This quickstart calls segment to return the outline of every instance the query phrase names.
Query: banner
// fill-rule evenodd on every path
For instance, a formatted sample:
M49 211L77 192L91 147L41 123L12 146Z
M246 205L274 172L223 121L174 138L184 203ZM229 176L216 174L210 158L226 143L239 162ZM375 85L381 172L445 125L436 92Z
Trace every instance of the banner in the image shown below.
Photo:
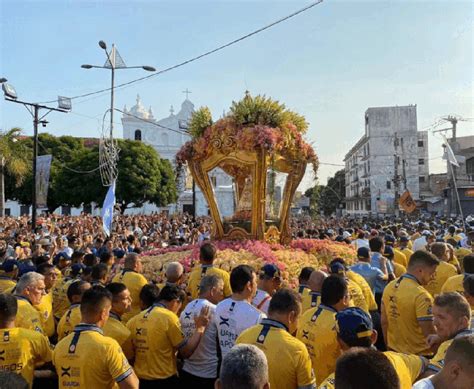
M47 197L49 182L51 162L52 160L52 155L44 155L36 157L36 180L35 184L36 188L36 204L38 208L47 208Z
M110 235L112 228L114 209L115 204L116 200L115 195L115 180L114 180L107 193L104 201L102 211L102 215L103 229L107 236L111 236Z
M416 205L409 191L407 189L401 196L399 200L399 204L402 209L407 213L411 213L416 210Z

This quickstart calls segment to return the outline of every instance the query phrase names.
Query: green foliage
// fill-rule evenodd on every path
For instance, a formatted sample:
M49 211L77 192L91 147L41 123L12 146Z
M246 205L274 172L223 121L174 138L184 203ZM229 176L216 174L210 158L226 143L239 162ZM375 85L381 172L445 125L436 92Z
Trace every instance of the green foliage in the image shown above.
M325 186L316 184L315 187L308 189L305 193L306 196L310 198L310 211L314 212L315 215L320 213L321 211L328 216L335 213L340 204L342 204L345 196L345 175L344 170L340 170L334 174L336 175L328 179L328 184Z
M308 125L304 117L286 108L284 104L270 98L260 95L253 97L247 92L244 98L237 102L234 101L230 109L230 116L236 124L241 126L264 125L275 127L283 128L286 124L291 123L295 125L298 131L302 133L306 132Z
M40 134L40 154L53 154L48 195L48 205L50 212L62 205L67 205L76 207L93 202L101 205L105 197L107 188L102 186L99 169L95 170L99 164L99 146L85 147L82 139L70 137L57 137L47 134ZM117 202L123 206L123 210L133 204L139 208L146 200L161 207L175 202L177 198L177 192L173 170L169 161L160 159L156 151L150 146L139 141L125 140L119 140L120 154L118 166L119 174L116 190ZM21 186L16 189L12 183L11 178L7 177L6 183L7 191L7 197L18 201L23 204L31 204L32 173L30 162L28 171ZM32 160L32 138L22 140L27 150L28 159ZM86 174L77 172L91 172Z
M213 122L211 113L208 107L202 107L193 113L189 126L189 131L192 137L195 138L202 136L206 128L212 125Z
M21 142L18 142L18 135L19 137L22 131L18 128L14 128L4 133L0 133L0 158L4 158L4 168L6 173L13 177L16 185L20 185L28 168L28 163L26 157L25 150Z

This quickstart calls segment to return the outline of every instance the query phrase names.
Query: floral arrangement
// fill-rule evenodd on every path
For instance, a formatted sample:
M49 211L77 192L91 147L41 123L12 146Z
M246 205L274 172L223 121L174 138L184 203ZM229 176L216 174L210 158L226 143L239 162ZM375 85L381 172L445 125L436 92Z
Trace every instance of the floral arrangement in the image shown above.
M353 247L349 245L328 240L321 240L303 239L294 241L287 247L276 244L271 245L264 242L255 240L237 241L217 241L213 242L217 249L217 255L214 265L229 271L239 264L247 264L257 269L261 268L265 263L274 263L279 267L285 284L291 287L296 286L299 273L304 266L312 266L318 268L325 268L330 261L339 256L351 265L356 257L356 253ZM198 263L199 255L199 245L162 248L142 253L142 260L144 267L144 273L147 279L158 282L162 282L165 268L167 263L174 261L182 263L188 273Z
M303 136L307 130L308 124L304 117L286 108L285 105L264 96L253 97L247 92L244 98L238 102L233 102L228 115L214 123L207 107L201 108L194 113L190 123L190 132L192 139L183 145L176 157L177 167L181 166L193 158L206 158L215 146L245 151L264 150L271 154L277 152L286 157L293 160L303 160L312 164L315 171L317 170L318 160L312 146L304 141Z

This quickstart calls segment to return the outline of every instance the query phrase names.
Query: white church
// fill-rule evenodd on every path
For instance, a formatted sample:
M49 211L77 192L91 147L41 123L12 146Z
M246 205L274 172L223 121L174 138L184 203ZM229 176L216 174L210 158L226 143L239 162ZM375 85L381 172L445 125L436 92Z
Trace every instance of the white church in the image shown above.
M174 167L175 157L181 146L191 138L186 133L187 125L194 111L194 105L188 98L189 91L186 90L186 98L181 105L180 109L176 114L172 105L169 116L159 120L154 118L152 108L146 109L138 94L136 100L136 104L129 109L125 106L122 113L123 138L141 141L154 147L161 158L168 159ZM156 211L164 211L169 213L184 212L192 213L193 208L192 177L186 173L178 185L179 196L177 203L159 208L152 204L146 204L140 208L133 208L126 211L128 213L150 213ZM215 191L221 216L231 216L234 211L234 194L232 181L230 177L220 169L214 169L209 175ZM197 184L195 188L196 206L196 216L209 215L209 209L206 201Z

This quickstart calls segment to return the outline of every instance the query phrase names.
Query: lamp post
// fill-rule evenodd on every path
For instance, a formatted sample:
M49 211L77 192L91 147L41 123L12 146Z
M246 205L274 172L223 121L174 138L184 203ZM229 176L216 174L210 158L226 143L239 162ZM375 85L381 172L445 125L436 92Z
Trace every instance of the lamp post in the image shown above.
M86 64L81 65L82 68L87 69L95 68L106 69L111 69L111 89L110 112L110 141L112 145L113 139L113 125L114 103L114 92L115 70L126 69L140 68L146 71L155 72L156 70L154 67L145 65L139 66L126 66L122 58L113 44L110 53L107 50L107 46L105 42L101 40L98 44L100 48L104 50L107 58L107 60L103 66L99 66Z
M54 111L66 113L70 111L72 107L70 98L58 96L58 107L56 108L34 103L27 102L18 100L16 90L12 85L7 83L7 79L3 78L0 78L0 82L4 93L5 100L25 106L33 118L34 133L33 137L34 141L33 148L33 174L32 197L32 231L34 231L36 226L37 192L36 191L37 166L38 146L38 124L40 123L45 127L48 122L44 119L50 112ZM38 112L42 109L48 110L45 114L40 117Z

